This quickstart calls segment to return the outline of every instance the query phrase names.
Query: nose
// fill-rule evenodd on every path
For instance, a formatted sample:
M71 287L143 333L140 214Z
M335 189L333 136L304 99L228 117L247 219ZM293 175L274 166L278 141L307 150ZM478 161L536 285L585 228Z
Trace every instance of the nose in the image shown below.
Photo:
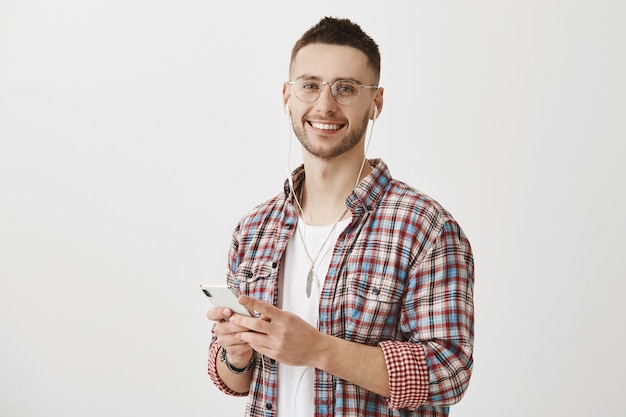
M337 103L332 93L332 83L328 82L322 82L320 89L320 94L318 100L316 100L316 107L324 113L336 110ZM328 86L328 88L325 87Z

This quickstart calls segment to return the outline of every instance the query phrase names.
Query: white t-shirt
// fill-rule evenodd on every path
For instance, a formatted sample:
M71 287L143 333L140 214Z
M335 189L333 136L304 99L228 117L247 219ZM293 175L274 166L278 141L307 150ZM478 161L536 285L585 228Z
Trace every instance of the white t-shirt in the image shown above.
M279 307L297 315L314 327L318 328L319 306L319 297L329 266L333 250L338 237L350 222L349 218L338 223L330 237L326 240L333 228L334 224L326 226L315 226L307 225L299 218L297 228L287 245L279 279ZM311 367L297 366L291 366L279 363L278 368L278 396L277 417L305 417L314 415L314 385L315 369ZM306 244L306 248L315 266L315 273L310 298L306 294L307 277L311 267L311 263L305 251L302 241L302 236Z

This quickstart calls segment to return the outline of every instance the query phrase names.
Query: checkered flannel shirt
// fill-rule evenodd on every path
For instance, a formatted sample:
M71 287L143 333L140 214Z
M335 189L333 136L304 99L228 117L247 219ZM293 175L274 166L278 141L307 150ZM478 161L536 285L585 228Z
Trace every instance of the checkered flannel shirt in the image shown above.
M319 331L354 342L381 347L389 372L390 398L385 398L318 369L315 376L315 416L407 416L434 417L447 416L450 405L460 400L469 383L473 362L473 258L469 242L460 227L448 212L432 199L401 182L393 179L383 160L370 160L373 170L345 201L353 218L337 241L322 290L319 311ZM227 281L242 293L276 305L279 268L288 241L295 230L297 218L287 181L284 192L254 209L239 222L233 234ZM277 363L267 356L262 363L257 356L245 416L276 416ZM215 364L219 347L214 336L210 346L209 375L219 389L231 395L239 395L224 385L217 374ZM294 187L297 191L304 180L303 166L293 172Z

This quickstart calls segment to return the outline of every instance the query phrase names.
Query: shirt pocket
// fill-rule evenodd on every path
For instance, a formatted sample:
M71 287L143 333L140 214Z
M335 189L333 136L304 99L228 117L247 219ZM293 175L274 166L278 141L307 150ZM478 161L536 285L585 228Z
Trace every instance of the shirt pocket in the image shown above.
M238 267L234 274L234 284L241 294L249 296L264 301L272 303L271 299L274 287L274 281L276 268L272 262L262 262L252 260L242 262Z
M372 345L395 336L399 327L399 322L402 305L404 286L394 276L387 274L376 274L365 272L356 271L347 274L347 291L348 297L347 324L346 328L347 334L351 340Z

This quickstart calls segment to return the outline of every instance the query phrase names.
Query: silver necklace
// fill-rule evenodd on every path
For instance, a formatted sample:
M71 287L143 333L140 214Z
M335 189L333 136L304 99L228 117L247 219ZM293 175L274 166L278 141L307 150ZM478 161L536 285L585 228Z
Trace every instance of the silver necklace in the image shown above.
M333 226L330 231L319 250L314 259L311 256L306 245L304 237L300 227L298 231L304 249L310 265L309 271L307 275L306 292L307 298L310 298L313 280L315 277L318 282L315 271L316 269L316 263L324 248L335 231L338 224L348 211L349 207L346 207ZM306 228L306 223L304 219L304 212L301 205L303 195L304 183L302 183L298 197L296 197L294 192L293 196L300 211L304 225ZM354 188L356 188L359 182L362 171L366 161L366 156L364 155L356 181ZM371 137L371 130L370 132L370 139Z
M348 207L347 206L334 224L321 246L314 259L312 258L306 245L303 233L300 227L297 228L304 250L309 262L310 266L307 276L306 291L307 298L310 298L314 278L319 284L319 281L316 275L316 264L319 257L332 235L333 235L338 224L348 211ZM306 224L304 220L304 213L300 204L303 194L303 185L302 185L297 202L299 208L302 214L304 227L306 227Z

